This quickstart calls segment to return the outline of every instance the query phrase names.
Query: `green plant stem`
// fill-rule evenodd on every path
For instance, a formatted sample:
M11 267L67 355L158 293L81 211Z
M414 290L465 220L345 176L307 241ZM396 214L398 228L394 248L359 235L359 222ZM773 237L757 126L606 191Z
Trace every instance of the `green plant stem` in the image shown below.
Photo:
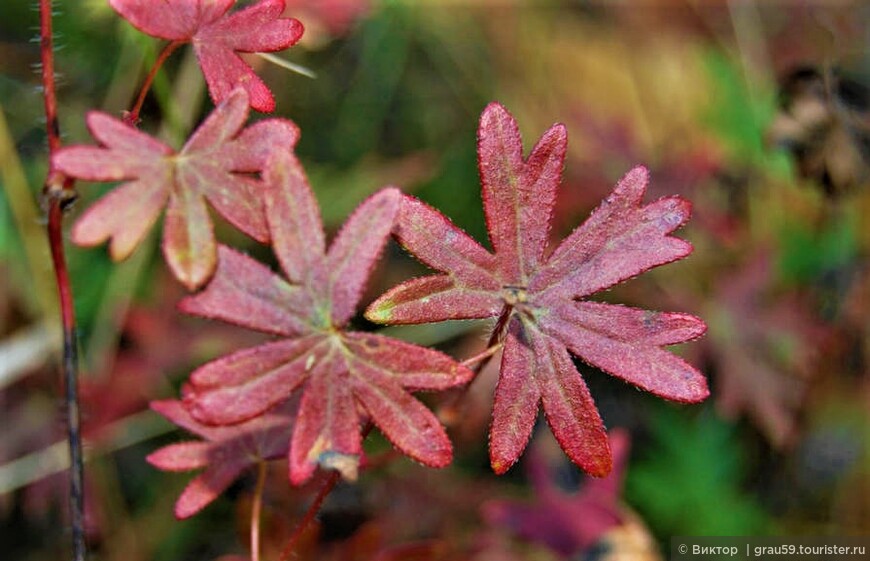
M165 46L158 56L147 75L134 105L130 111L124 116L124 121L132 126L136 126L139 120L139 115L148 92L158 71L163 64L174 51L184 43L180 41L172 41Z
M254 494L251 516L250 538L251 540L251 557L252 561L260 561L260 524L262 505L262 500L267 470L267 465L265 461L260 461L258 465L257 479Z
M59 295L63 336L63 353L62 368L64 380L70 462L70 511L71 515L73 560L84 561L86 555L84 521L83 462L78 395L78 381L77 334L72 291L64 253L62 224L64 211L76 197L71 179L56 171L51 163L51 158L61 145L59 129L54 71L52 24L52 8L50 0L40 0L40 43L44 105L47 131L49 164L47 177L43 189L43 196L48 205L48 237Z

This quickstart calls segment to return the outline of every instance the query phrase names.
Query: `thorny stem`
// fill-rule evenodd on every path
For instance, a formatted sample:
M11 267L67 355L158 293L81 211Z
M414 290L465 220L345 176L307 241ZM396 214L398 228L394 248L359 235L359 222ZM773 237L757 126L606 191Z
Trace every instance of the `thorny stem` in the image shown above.
M62 369L64 378L67 419L67 432L70 455L70 508L72 528L73 560L84 561L86 553L84 523L83 463L78 394L78 381L77 336L72 291L64 254L62 223L64 211L76 197L72 180L55 170L51 164L51 158L61 145L59 129L54 71L51 0L40 0L40 40L43 92L48 144L49 169L43 189L43 196L48 205L48 236L59 296L63 331L63 354Z
M251 555L252 561L260 561L260 522L262 506L262 499L267 470L267 463L261 460L258 465L258 471L252 507L250 535L251 541Z
M136 126L139 120L139 114L143 105L148 92L154 80L159 69L170 55L179 47L185 43L181 41L172 41L166 45L158 56L145 79L136 101L132 108L124 117L124 121L132 126Z

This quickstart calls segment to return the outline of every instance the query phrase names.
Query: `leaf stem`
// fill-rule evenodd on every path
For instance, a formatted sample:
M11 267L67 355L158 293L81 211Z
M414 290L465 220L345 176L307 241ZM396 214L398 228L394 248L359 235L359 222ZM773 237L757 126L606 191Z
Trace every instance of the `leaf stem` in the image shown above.
M300 540L303 533L314 519L326 498L338 483L341 478L341 472L334 470L329 475L302 519L297 525L293 533L287 542L280 556L279 561L288 561L292 553ZM361 432L361 440L365 440L373 428L373 424L369 421Z
M301 521L297 525L293 533L287 542L278 561L288 561L292 553L304 532L313 520L319 511L325 499L338 483L341 477L340 471L332 471L309 507Z
M250 535L251 541L251 555L252 561L260 561L260 524L264 486L267 472L267 463L261 460L258 465L258 471L252 507Z
M124 121L131 126L136 126L139 120L139 115L147 95L159 69L170 55L179 47L185 43L181 41L172 41L166 45L158 56L147 75L134 105L130 111L125 114Z
M63 370L65 386L65 398L67 413L67 433L70 457L70 488L72 532L74 560L83 561L85 557L84 530L84 505L83 480L84 474L78 391L77 334L72 293L68 272L65 261L62 232L62 220L63 212L60 199L54 198L50 202L48 231L52 257L59 291L63 332Z
M460 363L461 365L469 368L476 364L477 364L476 371L479 372L488 362L490 358L502 348L503 344L501 343L498 343L491 345L483 351L469 358L464 360Z

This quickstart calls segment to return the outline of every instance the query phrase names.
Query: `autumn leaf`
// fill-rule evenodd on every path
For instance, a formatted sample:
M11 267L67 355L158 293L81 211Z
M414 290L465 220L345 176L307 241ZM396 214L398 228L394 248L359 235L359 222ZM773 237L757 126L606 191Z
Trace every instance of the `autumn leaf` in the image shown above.
M189 471L205 468L205 470L190 482L176 502L174 515L181 520L197 513L214 500L248 469L263 461L279 458L286 455L294 417L298 402L291 399L277 406L265 414L247 422L227 427L206 426L192 418L179 400L152 401L151 407L171 422L203 438L203 441L190 441L168 445L152 453L145 459L160 470L170 471Z
M602 421L585 384L569 354L659 396L683 402L699 402L708 396L706 381L696 369L661 347L700 337L706 329L701 319L686 314L657 312L583 300L588 296L652 268L684 257L692 251L691 244L669 235L689 218L691 204L678 197L664 198L645 206L641 202L648 180L646 169L638 167L629 172L591 216L548 255L549 228L567 145L566 127L556 124L544 134L525 161L522 155L522 142L516 122L503 106L493 103L486 108L479 123L478 150L485 217L494 250L492 254L438 212L416 199L405 195L394 235L406 249L441 274L411 280L387 292L370 306L365 317L380 323L420 323L446 320L497 317L496 334L505 340L490 433L490 460L496 473L503 473L519 458L530 437L540 403L557 440L573 462L591 474L603 476L611 470L611 455Z
M771 256L765 251L759 251L729 274L723 275L707 305L710 331L705 350L716 371L714 384L717 408L727 419L735 419L745 414L758 428L776 449L792 445L798 436L799 422L823 342L830 339L829 330L808 312L804 300L799 295L775 290Z
M327 251L318 207L299 162L288 152L275 153L266 172L266 214L275 252L286 279L279 277L265 266L229 248L221 247L218 270L205 291L182 301L179 308L188 313L222 320L285 338L238 352L204 365L192 374L184 401L195 418L209 424L228 425L254 418L299 388L302 396L289 454L290 481L297 484L310 477L318 465L338 469L352 478L361 454L361 423L369 418L399 450L427 466L442 467L452 460L452 447L443 428L430 411L407 390L442 390L468 381L472 373L442 353L376 334L347 331L345 326L354 314L371 269L387 240L400 205L401 195L397 188L384 188L361 204L344 225Z
M111 6L135 27L148 35L172 41L192 44L215 104L222 102L239 86L247 91L251 107L262 112L272 112L276 106L271 92L248 64L241 59L237 53L272 52L283 50L295 44L303 35L303 26L297 19L281 18L285 5L284 0L263 0L246 8L227 14L235 0L165 0L158 2L151 0L110 0Z
M73 146L61 149L52 160L56 169L72 177L94 181L126 181L83 213L72 229L72 240L79 245L92 246L110 240L110 254L115 261L128 257L157 220L164 205L168 204L163 233L163 252L173 274L191 290L203 285L213 273L217 262L216 243L205 200L232 224L258 241L269 241L261 194L262 182L249 175L263 170L268 152L275 150L290 151L300 137L297 127L287 119L265 119L242 131L248 112L248 98L244 90L238 89L213 111L179 152L116 118L100 112L89 112L87 119L89 130L102 146Z
M533 492L531 501L507 500L493 500L483 504L482 511L485 519L492 525L510 530L517 535L531 541L545 544L559 554L567 557L578 555L602 539L607 532L625 522L626 509L621 498L622 481L627 464L630 441L627 433L621 430L611 431L610 438L614 459L614 468L606 478L590 479L576 492L567 492L555 480L555 470L543 447L533 448L525 465Z

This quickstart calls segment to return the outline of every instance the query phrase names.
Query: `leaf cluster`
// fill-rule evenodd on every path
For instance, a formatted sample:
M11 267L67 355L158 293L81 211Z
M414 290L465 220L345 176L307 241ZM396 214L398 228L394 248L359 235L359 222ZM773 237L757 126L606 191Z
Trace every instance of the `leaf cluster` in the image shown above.
M390 236L436 273L399 284L371 304L364 314L372 322L398 324L437 322L452 319L493 319L489 353L502 349L489 441L492 468L502 474L519 459L529 440L540 407L567 457L592 475L604 476L612 470L612 459L604 424L572 356L656 395L681 402L699 402L709 395L705 379L695 368L663 347L701 337L706 328L699 318L682 313L660 312L592 301L589 297L650 269L688 256L692 245L672 234L689 219L690 203L677 196L643 204L649 173L640 166L629 172L589 218L551 251L549 231L567 150L567 129L559 123L547 130L525 158L518 125L506 108L495 102L485 108L478 127L478 162L490 252L433 208L393 187L383 188L359 205L329 244L305 171L295 153L299 129L288 119L267 118L245 128L249 107L266 112L275 109L270 91L236 53L281 50L298 41L303 27L295 20L281 17L284 1L265 0L231 13L232 0L215 2L112 0L111 6L138 29L155 37L193 45L216 107L179 150L138 130L135 125L96 111L86 121L98 145L64 147L52 161L56 169L74 179L122 183L83 214L72 228L73 241L90 246L108 241L113 259L127 258L164 213L162 250L171 273L193 294L180 301L180 311L273 335L275 340L218 358L194 370L180 400L155 402L154 410L206 440L169 446L148 457L152 464L167 470L205 469L178 500L176 515L189 517L211 501L250 465L286 455L291 483L302 484L319 468L334 469L353 480L364 460L363 440L369 426L376 426L400 452L425 465L442 468L453 460L452 444L438 418L412 392L440 391L469 385L477 371L439 351L351 327L367 283ZM209 212L210 207L243 233L273 248L280 273L217 241Z

